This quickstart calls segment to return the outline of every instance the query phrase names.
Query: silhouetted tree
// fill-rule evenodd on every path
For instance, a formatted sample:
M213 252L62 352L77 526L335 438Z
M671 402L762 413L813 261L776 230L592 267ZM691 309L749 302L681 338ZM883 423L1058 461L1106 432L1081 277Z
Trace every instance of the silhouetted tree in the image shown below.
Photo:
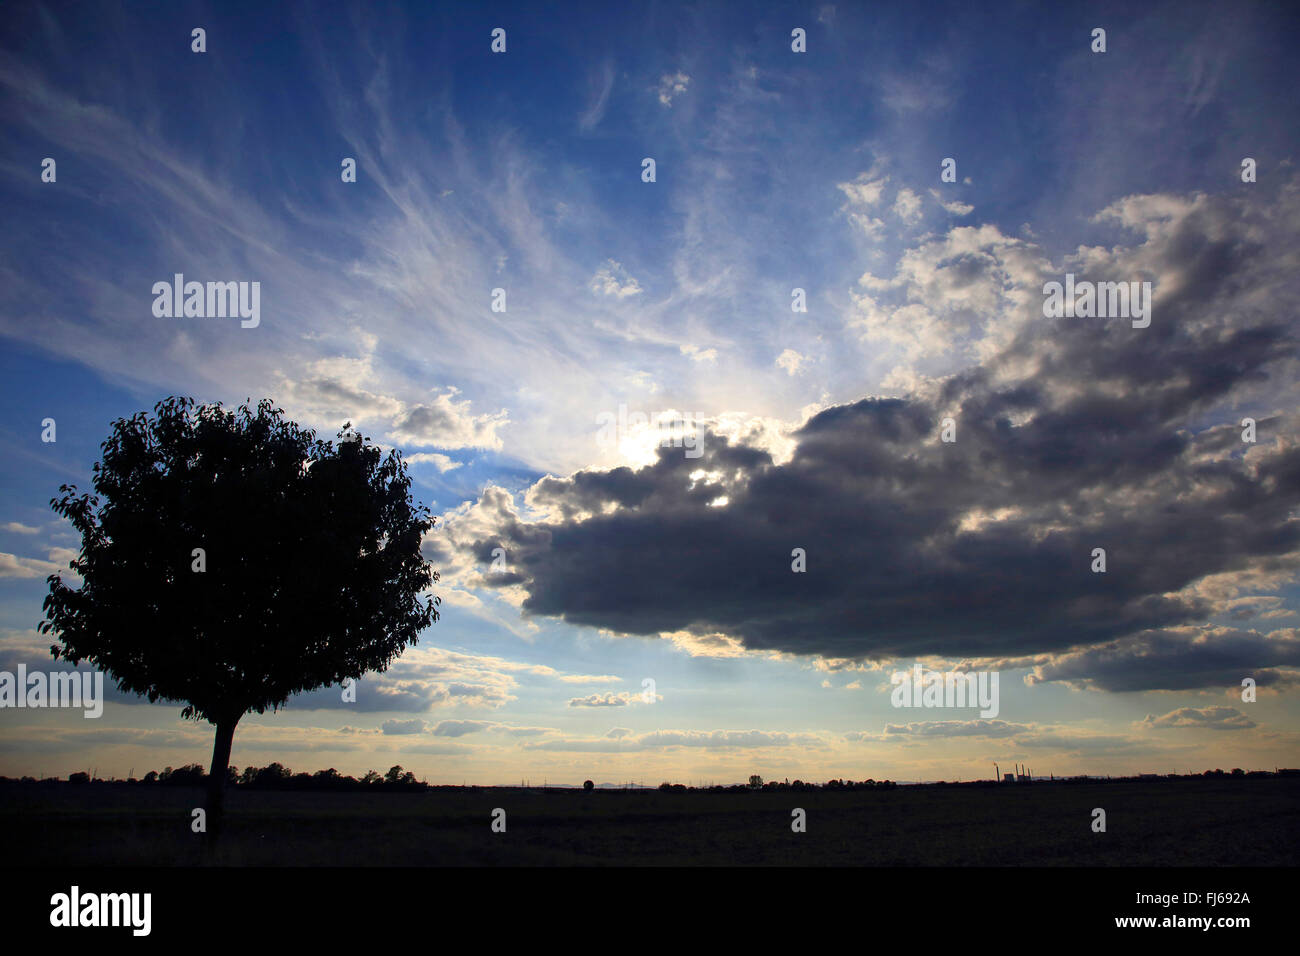
M175 396L157 404L153 418L144 413L115 421L93 474L94 497L65 484L50 505L82 534L81 553L70 565L84 583L75 590L51 574L41 631L59 636L51 653L74 664L86 660L113 677L121 690L185 704L182 717L208 720L216 727L208 799L209 848L220 830L226 774L236 724L246 712L278 709L292 695L383 669L437 617L438 597L422 603L419 596L438 576L420 555L421 536L434 524L426 509L411 502L409 477L397 451L387 455L346 426L337 445L297 426L268 400L233 411Z
M258 770L253 780L254 785L265 787L278 787L292 777L292 771L277 762L274 762Z
M590 791L594 789L594 784L592 780L589 779L583 782L583 789L586 791Z
M168 768L164 779L169 786L196 786L204 784L206 775L201 764L191 764L174 769Z
M329 788L334 788L338 786L343 779L340 773L334 768L329 768L325 770L317 771L312 777L313 784L317 786L321 786Z

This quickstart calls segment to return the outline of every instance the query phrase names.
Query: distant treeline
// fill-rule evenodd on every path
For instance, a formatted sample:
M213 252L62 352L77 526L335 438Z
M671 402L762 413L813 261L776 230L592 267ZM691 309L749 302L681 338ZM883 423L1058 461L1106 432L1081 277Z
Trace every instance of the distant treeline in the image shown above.
M372 769L360 778L341 774L333 768L310 773L296 773L276 762L263 767L228 768L227 781L233 787L270 790L384 791L416 791L441 788L416 779L413 773L396 764L383 775ZM694 786L665 782L656 789L662 792L688 791L717 793L746 791L889 790L900 786L894 781L869 779L861 781L835 779L822 783L799 781L763 781L755 775L748 784ZM109 783L155 786L204 786L209 776L199 763L149 772L141 778L131 777L124 781L114 778L106 780L86 772L71 773L66 781L56 777L38 779L29 775L18 779L0 776L0 784ZM1219 769L1189 774L1144 774L1116 776L1035 777L1032 784L1060 783L1064 784L1156 780L1194 780L1208 778L1253 778L1283 776L1300 776L1300 769L1251 770L1235 768L1230 771ZM1003 783L995 780L970 780L966 781L938 781L908 786L1021 786L1030 782ZM652 788L636 787L641 793ZM551 789L577 789L568 787L552 787Z
M392 766L384 775L372 770L360 778L341 774L333 768L310 773L304 772L295 773L276 761L264 767L247 766L241 772L235 767L228 767L227 783L240 788L282 790L421 790L429 787L425 782L416 780L414 774L399 765ZM74 784L104 783L109 782L156 786L206 786L209 776L201 764L190 764L177 768L167 767L160 772L151 770L141 778L131 777L125 781L103 779L82 771L70 774L67 782ZM24 783L42 783L63 782L58 778L46 778L38 782L34 777L27 776L18 781ZM12 782L11 778L0 777L0 781Z
M821 784L798 780L772 781L762 782L752 777L750 784L715 785L691 787L678 783L661 783L657 790L668 791L734 792L749 790L784 791L845 790L873 790L892 789L898 786L895 782L887 780L879 781L872 779L861 781L834 779Z

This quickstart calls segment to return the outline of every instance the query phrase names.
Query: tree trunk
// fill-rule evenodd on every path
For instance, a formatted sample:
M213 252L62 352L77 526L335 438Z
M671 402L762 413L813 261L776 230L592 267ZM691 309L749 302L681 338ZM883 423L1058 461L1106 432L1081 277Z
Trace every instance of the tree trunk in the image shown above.
M213 754L208 783L206 819L206 830L204 837L205 862L214 863L215 852L223 821L225 786L234 733L239 717L221 719L217 722Z

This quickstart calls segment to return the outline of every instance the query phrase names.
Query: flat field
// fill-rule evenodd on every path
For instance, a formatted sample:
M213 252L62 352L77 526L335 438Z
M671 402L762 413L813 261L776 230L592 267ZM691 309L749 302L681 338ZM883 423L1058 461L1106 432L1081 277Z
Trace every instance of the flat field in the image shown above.
M1016 866L1294 866L1300 863L1300 778L1268 778L1132 781L989 786L956 785L851 791L684 792L450 787L410 793L279 792L232 788L218 862L235 866L518 866L655 865ZM201 861L200 835L191 832L191 810L204 805L203 791L196 788L100 783L80 784L0 784L0 822L6 841L29 861L49 865L195 865ZM791 832L792 809L806 810L807 832ZM506 810L506 832L494 834L490 823L495 808ZM1092 832L1093 809L1106 810L1106 833Z

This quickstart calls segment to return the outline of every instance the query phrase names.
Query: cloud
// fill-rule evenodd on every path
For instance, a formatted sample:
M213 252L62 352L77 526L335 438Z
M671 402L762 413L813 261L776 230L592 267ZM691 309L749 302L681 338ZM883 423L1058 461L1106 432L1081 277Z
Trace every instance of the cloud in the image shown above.
M663 632L659 635L692 657L717 658L732 658L744 656L748 653L741 641L734 637L717 632L700 634L684 631Z
M17 522L12 521L4 524L0 529L8 532L28 535L39 533L39 529Z
M566 683L605 683L620 682L622 678L612 675L589 675L576 674L572 675L563 675L559 677L560 681Z
M596 70L589 74L589 104L578 120L579 129L589 131L599 124L604 117L609 101L615 78L615 71L612 59L605 59Z
M671 107L674 98L686 91L692 78L681 71L673 74L665 74L660 78L657 93L659 101L664 107Z
M944 360L949 370L967 367L971 361L993 362L1029 322L1041 327L1043 277L1052 274L1051 264L1034 246L1022 239L1006 236L994 225L975 227L958 226L941 237L928 238L901 253L891 279L864 272L858 283L861 290L849 292L854 309L847 324L875 349L894 348L904 360Z
M903 188L898 191L893 208L895 214L907 225L913 225L921 219L921 198L918 194L907 188Z
M1222 731L1252 729L1258 725L1236 708L1220 706L1203 708L1183 707L1159 717L1147 715L1142 722L1144 726L1155 728L1197 728Z
M889 183L889 176L875 176L873 172L866 172L861 174L852 181L837 184L837 188L843 192L847 198L850 205L871 207L877 205L881 199L884 187Z
M606 261L591 279L590 286L593 292L622 299L639 294L643 291L635 278L629 276L620 264L612 259Z
M1264 382L1287 387L1297 331L1286 319L1300 243L1300 189L1293 185L1268 198L1245 193L1213 198L1129 197L1108 214L1142 237L1136 245L1079 251L1069 267L1095 278L1151 276L1156 287L1151 327L1134 330L1127 321L1043 319L1041 281L1051 271L1040 249L988 227L959 227L904 254L895 280L863 280L878 295L902 292L936 321L935 335L963 320L987 327L966 351L976 361L935 381L934 388L899 398L870 397L821 409L791 433L793 453L783 464L742 438L705 434L698 460L662 448L652 465L543 477L526 495L548 517L528 522L498 497L498 518L472 548L498 542L509 550L524 613L630 634L724 634L751 650L866 660L931 654L970 659L1047 654L1040 679L1064 679L1073 655L1088 654L1077 675L1115 682L1100 647L1205 622L1221 608L1197 583L1227 571L1268 570L1293 575L1300 562L1300 447L1285 439L1300 421L1288 408L1267 431L1271 438L1244 448L1235 437L1242 401L1257 401ZM1234 665L1275 666L1292 660L1292 637L1242 643ZM955 443L939 442L939 422L950 414L958 425ZM1108 573L1091 573L1092 550L1107 547ZM791 551L806 549L807 573L791 573ZM1171 679L1139 666L1134 686ZM1188 680L1214 686L1223 673L1205 669Z
M445 454L422 452L404 456L404 461L411 464L429 463L434 465L441 474L462 466L462 462L455 461Z
M641 693L617 692L619 693L610 692L603 694L593 694L586 697L573 698L568 701L567 706L572 707L619 707L642 703ZM662 699L658 694L655 699Z
M462 707L500 708L514 700L519 683L514 674L525 674L536 678L553 679L560 673L547 665L531 664L493 656L475 655L429 646L408 646L385 672L368 674L356 683L356 702L343 702L338 687L327 687L290 698L289 709L347 709L362 712L392 712L425 713L435 709Z
M1033 725L1013 723L994 719L972 719L966 720L922 721L903 724L886 724L882 737L912 736L921 737L968 737L1004 738L1033 732ZM852 740L881 739L876 735L864 733L846 735Z
M75 558L79 552L73 549L61 548L52 548L47 551L48 560L23 557L0 551L0 578L44 578L57 572L73 580L79 579L68 567L69 562Z
M442 720L434 727L432 732L434 736L460 737L465 735L490 729L497 726L494 722L478 720Z
M871 74L880 101L891 110L900 115L942 110L952 102L952 90L958 86L955 65L948 57L937 53L927 55L906 73L888 71Z
M687 730L661 730L641 734L619 733L615 736L583 738L560 738L524 745L529 749L544 751L614 753L691 748L715 750L747 750L790 747L813 748L825 747L825 742L817 735L805 733L792 733L751 730L743 731L733 730L695 731Z
M846 200L840 211L852 225L856 227L868 239L877 240L882 237L885 227L883 219L871 216L869 210L880 204L885 186L889 183L891 177L879 174L878 170L881 164L877 163L868 171L861 173L852 181L838 183L837 188L845 195Z
M391 435L397 441L409 444L453 448L473 448L500 449L503 443L496 430L508 422L507 414L504 409L497 413L476 415L470 411L469 400L454 401L459 389L451 387L428 403L418 404L403 409L392 425Z
M793 376L799 373L809 362L808 358L791 349L785 349L777 358L775 364L786 371L788 375Z
M1149 630L1134 635L1054 655L1035 665L1027 679L1029 683L1060 682L1086 688L1116 692L1159 690L1186 690L1212 687L1240 689L1242 677L1253 677L1259 687L1295 685L1295 668L1300 667L1300 632L1293 628L1264 633L1225 627L1180 626Z
M423 733L427 726L422 719L411 719L409 720L386 720L381 726L382 733L386 735L407 735Z
M959 200L944 201L940 192L934 188L929 190L932 197L949 213L956 216L964 216L969 214L975 209L972 204L965 203Z
M716 363L717 351L713 348L702 349L696 346L689 344L684 344L679 346L680 353L685 355L695 362Z

